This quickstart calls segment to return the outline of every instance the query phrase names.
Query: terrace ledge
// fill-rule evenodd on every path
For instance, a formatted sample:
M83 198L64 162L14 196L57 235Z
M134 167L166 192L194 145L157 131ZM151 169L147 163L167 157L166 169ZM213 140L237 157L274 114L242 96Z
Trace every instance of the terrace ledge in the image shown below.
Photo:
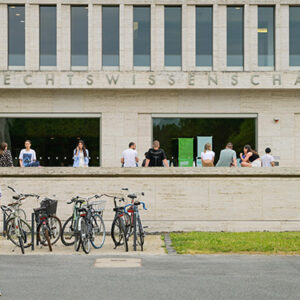
M119 168L95 167L83 168L61 167L51 167L25 168L16 167L12 168L0 168L0 177L4 178L11 177L90 177L283 177L300 177L300 168L275 167L273 168L172 168Z

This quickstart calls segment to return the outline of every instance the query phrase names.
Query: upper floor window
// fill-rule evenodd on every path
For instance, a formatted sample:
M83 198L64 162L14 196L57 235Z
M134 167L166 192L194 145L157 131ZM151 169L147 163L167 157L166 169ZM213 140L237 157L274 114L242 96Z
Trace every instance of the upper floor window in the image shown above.
M196 8L196 66L207 67L212 67L212 42L213 38L212 36L213 28L212 7L204 7L200 6Z
M263 67L273 67L275 58L274 57L274 51L275 53L274 46L274 7L263 6L259 6L258 9L258 66Z
M165 66L175 67L177 66L181 66L182 58L181 59L182 45L182 28L181 7L173 6L165 6L165 30L164 34L165 62Z
M119 6L103 6L102 11L102 66L119 66Z
M25 66L25 5L9 5L8 8L8 66Z
M56 53L57 45L56 47L57 42L56 37L56 6L40 6L40 66L56 66Z
M88 66L88 6L71 6L71 66L79 67L83 67Z
M243 67L244 61L244 25L243 6L228 6L227 9L227 67Z
M300 7L298 6L290 6L289 11L289 62L290 66L300 66Z
M134 66L150 66L150 53L151 49L150 38L150 7L134 6L133 11L133 25L134 57Z

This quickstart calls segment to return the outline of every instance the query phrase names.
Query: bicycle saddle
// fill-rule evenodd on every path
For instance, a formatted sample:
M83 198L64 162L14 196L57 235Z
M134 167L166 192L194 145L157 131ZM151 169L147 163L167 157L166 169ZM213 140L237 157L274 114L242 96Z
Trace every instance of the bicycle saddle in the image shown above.
M21 198L19 196L15 196L15 195L11 197L15 200L19 200Z
M131 199L136 199L138 197L134 194L130 194L127 196Z

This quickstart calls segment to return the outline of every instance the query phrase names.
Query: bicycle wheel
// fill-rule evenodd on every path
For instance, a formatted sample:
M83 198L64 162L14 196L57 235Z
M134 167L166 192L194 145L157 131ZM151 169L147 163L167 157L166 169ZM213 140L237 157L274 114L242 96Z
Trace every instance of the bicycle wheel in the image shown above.
M19 215L21 219L26 220L27 218L26 214L24 210L20 208L18 208L17 210L16 208L16 213Z
M23 241L24 248L31 246L31 227L27 222L20 218L20 222L19 227L20 231ZM10 218L6 223L6 228L7 236L11 241L14 244L20 248L20 244L19 237L16 233L15 218Z
M140 217L138 215L137 222L137 245L139 245L141 249L141 251L143 251L144 239L144 232Z
M81 221L82 218L78 218L80 219L75 220L74 231L74 238L75 236L74 247L75 251L79 251L81 244L81 236L80 231L78 227L78 225Z
M47 227L48 227L47 225L43 224L43 231L42 229L43 235L44 235L48 245L50 253L51 251L52 253L52 247L49 234L49 231Z
M92 245L95 249L100 249L104 244L106 235L105 226L104 222L101 215L100 214L96 214L92 216L92 237L91 241Z
M49 232L49 236L51 243L51 245L53 245L58 241L61 236L62 228L61 222L59 218L55 216L49 216L48 219Z
M81 227L80 235L82 248L85 253L88 254L89 254L91 248L91 244L89 235L88 228L87 220L85 218L81 218L81 224L80 229Z
M127 253L128 251L128 244L126 236L127 236L127 232L125 228L124 221L122 218L123 217L116 216L112 224L111 232L111 236L113 241L115 245L115 247L122 246L124 246L124 249Z
M75 236L73 220L73 216L72 216L67 219L62 228L61 239L62 242L65 246L69 246L74 245L75 241Z

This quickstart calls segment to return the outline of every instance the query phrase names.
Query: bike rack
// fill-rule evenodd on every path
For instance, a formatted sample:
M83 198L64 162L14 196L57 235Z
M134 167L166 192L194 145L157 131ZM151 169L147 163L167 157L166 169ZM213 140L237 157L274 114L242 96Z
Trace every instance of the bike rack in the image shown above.
M33 252L34 248L34 237L35 229L34 231L35 227L34 229L35 223L35 215L33 212L31 215L31 249Z
M134 207L133 223L134 225L134 234L133 249L134 251L138 251L136 250L137 246L136 244L137 244L136 228L136 213L137 209L135 205L133 205Z
M3 210L3 237L7 236L6 235L6 214Z

